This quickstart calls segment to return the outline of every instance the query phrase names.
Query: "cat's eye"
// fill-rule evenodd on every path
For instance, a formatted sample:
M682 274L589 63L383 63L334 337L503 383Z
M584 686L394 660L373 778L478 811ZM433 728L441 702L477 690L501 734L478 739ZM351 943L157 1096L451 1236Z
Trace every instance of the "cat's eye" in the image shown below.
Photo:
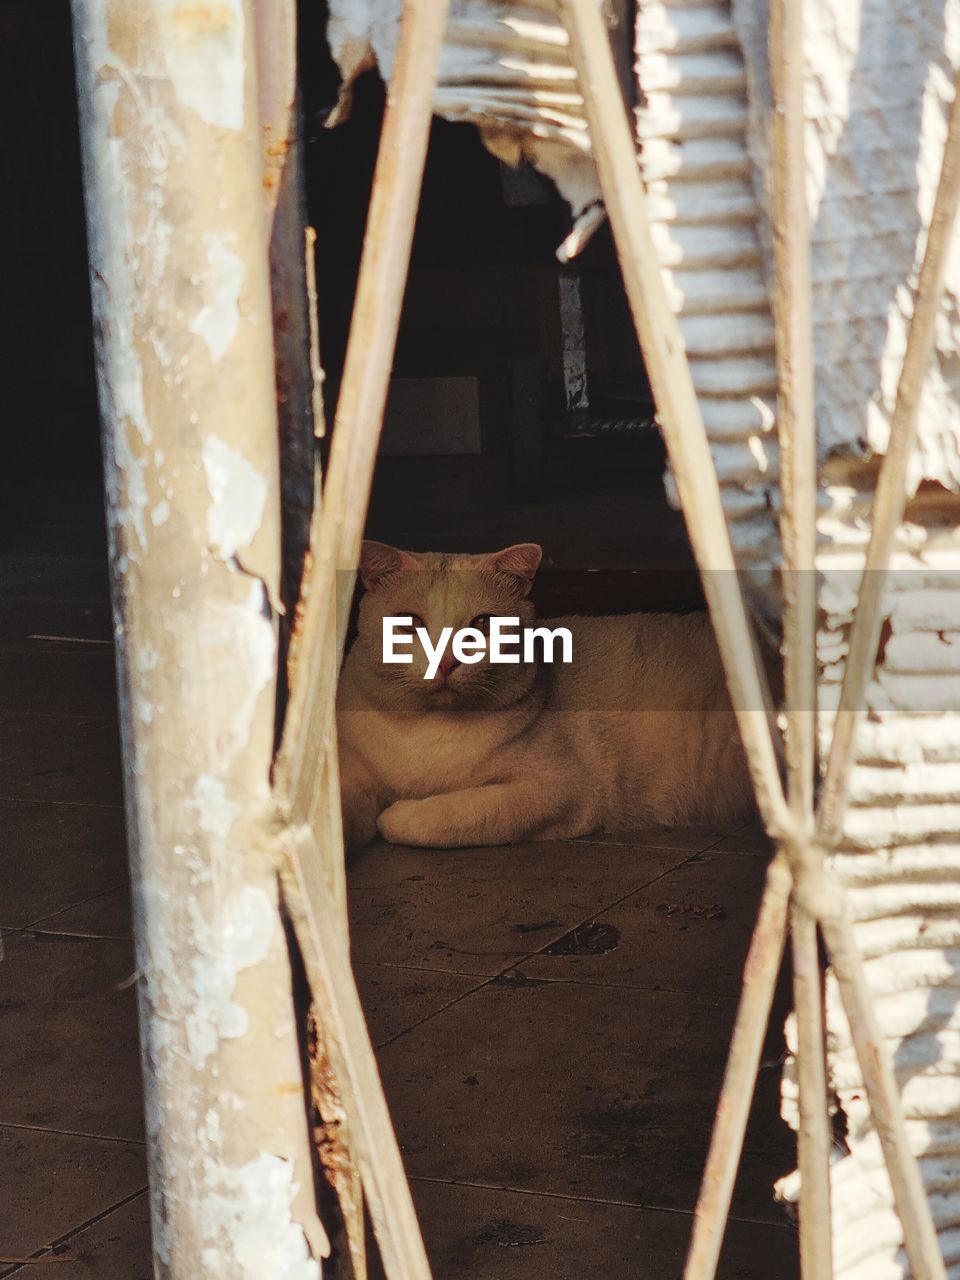
M411 619L410 624L395 624L395 630L398 634L411 633L417 628L425 625L423 620L419 615L413 614L411 615L400 613L396 616L407 617L408 615Z
M490 614L481 614L474 617L469 624L471 628L478 630L485 634L489 634L490 618Z

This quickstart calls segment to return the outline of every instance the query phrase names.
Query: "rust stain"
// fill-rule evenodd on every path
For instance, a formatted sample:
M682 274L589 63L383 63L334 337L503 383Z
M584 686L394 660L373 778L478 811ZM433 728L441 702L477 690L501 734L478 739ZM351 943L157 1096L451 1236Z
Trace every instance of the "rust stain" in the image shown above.
M340 1194L342 1182L352 1169L349 1153L341 1135L345 1117L334 1071L317 1039L310 1056L312 1101L314 1110L314 1138L320 1164L334 1189Z
M358 1186L346 1128L346 1114L334 1070L320 1035L315 1016L312 1012L308 1020L308 1052L310 1068L313 1137L321 1175L334 1201L343 1229L352 1266L347 1275L366 1275L363 1217L363 1207L356 1195Z

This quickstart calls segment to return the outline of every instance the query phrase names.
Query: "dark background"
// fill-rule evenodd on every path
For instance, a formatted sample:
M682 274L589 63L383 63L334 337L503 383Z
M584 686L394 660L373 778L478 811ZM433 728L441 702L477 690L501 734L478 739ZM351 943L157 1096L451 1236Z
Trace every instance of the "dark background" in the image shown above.
M371 535L419 549L482 550L519 539L543 542L547 569L595 573L589 584L569 578L570 602L599 609L689 607L701 598L681 521L663 498L663 448L655 429L618 439L572 438L562 394L557 246L570 227L569 211L547 183L540 182L544 203L509 208L500 163L485 150L472 126L434 122L394 373L401 378L474 377L479 389L482 447L479 455L381 458L368 522ZM0 456L6 526L28 493L98 504L100 462L69 7L67 0L0 0L0 79L7 104L0 225L6 250L2 341L7 371ZM325 45L323 6L311 3L301 7L301 55L308 213L318 232L317 262L321 355L326 371L328 421L342 365L382 111L384 89L374 73L358 82L349 121L331 130L323 124L337 94L338 76ZM601 229L579 260L590 380L617 379L643 389L645 381L608 231Z

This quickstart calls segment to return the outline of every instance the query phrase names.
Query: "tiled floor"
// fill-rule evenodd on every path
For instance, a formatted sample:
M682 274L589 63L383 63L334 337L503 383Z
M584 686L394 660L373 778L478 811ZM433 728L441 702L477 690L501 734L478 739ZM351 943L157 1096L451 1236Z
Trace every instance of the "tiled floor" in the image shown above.
M676 1280L680 1273L766 850L755 830L646 831L622 838L443 853L372 846L351 867L350 896L356 971L437 1280ZM0 994L0 1275L146 1280L151 1274L119 772L102 544L96 517L81 518L68 506L59 527L21 525L17 544L0 556L0 923L4 931ZM776 1116L780 1016L771 1031L720 1274L729 1280L795 1280L795 1231L770 1195L771 1182L792 1165L792 1140Z
M489 1277L674 1280L680 1275L752 918L755 913L765 860L762 845L749 827L736 834L702 830L639 832L620 843L580 841L450 853L371 847L357 858L350 877L355 966L436 1273L445 1280L485 1280ZM768 1044L720 1276L788 1280L797 1275L794 1231L769 1192L773 1181L791 1165L793 1143L777 1117L779 1034L775 1027Z

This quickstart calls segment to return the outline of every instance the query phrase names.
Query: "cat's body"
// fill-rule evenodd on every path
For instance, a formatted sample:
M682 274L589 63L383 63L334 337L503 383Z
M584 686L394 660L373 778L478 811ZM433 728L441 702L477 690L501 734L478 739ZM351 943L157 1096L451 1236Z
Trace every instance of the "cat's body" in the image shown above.
M525 544L490 557L412 556L365 543L367 594L362 602L359 635L345 662L338 702L338 727L347 843L354 849L379 833L394 843L443 847L568 837L664 823L725 821L750 810L750 786L712 632L706 615L637 614L624 617L550 619L549 627L568 627L573 637L573 663L455 666L425 682L424 663L386 668L381 661L381 622L384 615L415 614L435 640L441 626L465 627L478 615L500 614L532 621L532 609L526 599L540 551Z

